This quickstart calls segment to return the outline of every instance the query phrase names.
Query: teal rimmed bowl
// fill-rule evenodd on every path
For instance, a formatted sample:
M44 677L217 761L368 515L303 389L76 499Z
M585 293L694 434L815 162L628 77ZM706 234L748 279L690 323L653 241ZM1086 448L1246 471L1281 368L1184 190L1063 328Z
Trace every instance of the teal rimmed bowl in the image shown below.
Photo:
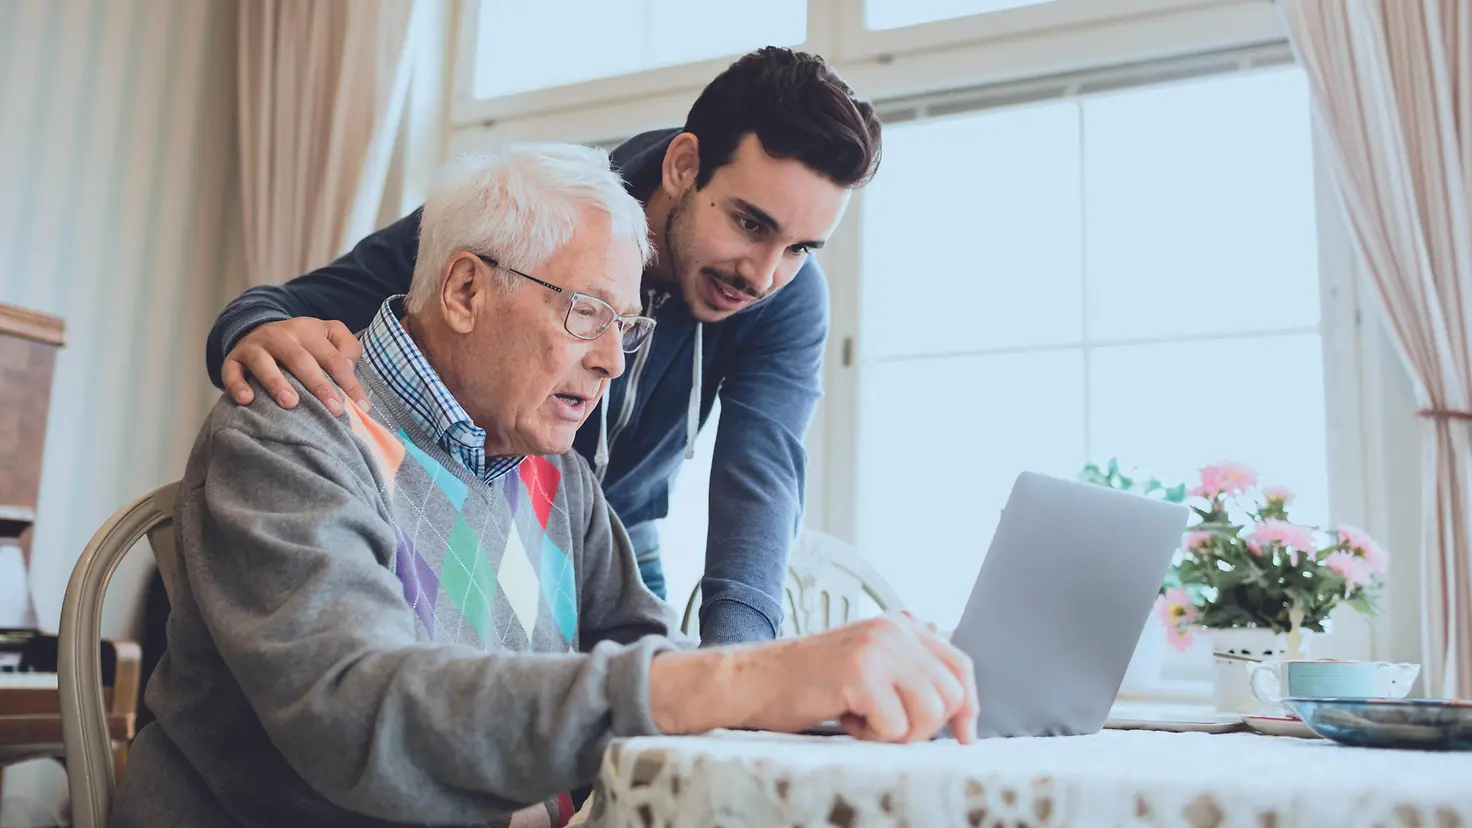
M1472 703L1432 699L1369 699L1287 698L1282 703L1303 721L1306 726L1320 736L1346 746L1427 750L1472 750Z

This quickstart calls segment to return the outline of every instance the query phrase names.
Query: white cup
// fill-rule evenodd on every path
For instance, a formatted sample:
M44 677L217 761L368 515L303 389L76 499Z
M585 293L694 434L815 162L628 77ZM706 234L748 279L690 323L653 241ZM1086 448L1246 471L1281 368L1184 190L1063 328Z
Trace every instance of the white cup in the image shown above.
M1254 697L1260 702L1280 708L1283 698L1402 698L1407 695L1420 670L1420 664L1377 662L1285 660L1264 662L1248 665L1250 686Z

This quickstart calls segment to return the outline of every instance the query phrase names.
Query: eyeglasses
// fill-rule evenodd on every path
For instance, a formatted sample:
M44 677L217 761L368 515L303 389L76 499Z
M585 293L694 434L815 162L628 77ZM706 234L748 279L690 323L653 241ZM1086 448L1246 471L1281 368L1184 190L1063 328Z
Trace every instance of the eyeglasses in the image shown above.
M612 325L617 326L621 339L621 349L627 353L635 353L652 332L656 324L654 319L642 316L623 316L602 299L582 293L567 293L564 288L539 279L528 274L502 265L495 259L477 254L482 261L493 268L500 268L556 292L570 296L570 303L564 319L564 328L573 336L586 341L596 340Z

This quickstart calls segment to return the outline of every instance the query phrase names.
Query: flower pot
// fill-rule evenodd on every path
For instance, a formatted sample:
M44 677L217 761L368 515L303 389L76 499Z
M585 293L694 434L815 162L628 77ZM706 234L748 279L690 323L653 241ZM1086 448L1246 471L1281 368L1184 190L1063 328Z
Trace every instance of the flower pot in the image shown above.
M1260 702L1253 696L1249 682L1249 672L1255 662L1213 655L1213 696L1217 712L1243 714L1281 714L1274 708ZM1287 635L1267 629L1250 628L1208 629L1208 637L1214 653L1241 656L1261 661L1288 659L1289 644ZM1305 658L1306 652L1294 657Z

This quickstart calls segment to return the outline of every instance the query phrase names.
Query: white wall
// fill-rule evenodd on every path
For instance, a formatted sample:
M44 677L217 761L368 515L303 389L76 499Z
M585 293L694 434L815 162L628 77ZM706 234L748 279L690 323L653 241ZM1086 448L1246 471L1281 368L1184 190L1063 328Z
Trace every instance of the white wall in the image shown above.
M0 0L0 301L63 316L68 345L59 354L51 401L38 520L33 547L33 588L43 625L54 630L70 568L93 532L116 508L147 488L178 475L213 392L202 367L206 333L219 307L242 289L235 131L235 0ZM21 796L56 803L55 765L28 776L24 768L7 771L0 824L34 824L22 814ZM134 634L147 561L135 558L110 591L105 624L110 634Z
M34 549L34 590L44 626L54 627L69 570L93 531L113 511L142 490L178 475L208 400L214 398L203 369L204 338L220 304L241 289L234 88L234 3L187 0L8 0L0 5L0 289L0 300L65 317L67 345L58 356ZM121 608L108 616L115 625L127 621Z

